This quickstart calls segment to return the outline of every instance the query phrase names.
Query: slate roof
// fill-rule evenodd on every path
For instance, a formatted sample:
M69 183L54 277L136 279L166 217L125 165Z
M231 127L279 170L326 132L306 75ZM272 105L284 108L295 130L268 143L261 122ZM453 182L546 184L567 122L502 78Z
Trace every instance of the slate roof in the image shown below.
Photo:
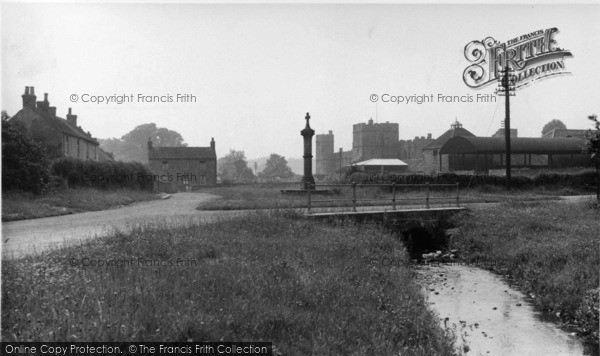
M543 137L550 137L554 138L561 137L579 137L583 138L588 136L588 130L582 129L552 129L542 136Z
M519 138L511 138L511 153L520 154L581 154L586 140L579 138L530 138L523 137ZM482 154L505 153L505 140L501 137L455 137L448 140L440 149L440 154L458 154L462 153L471 154L478 153Z
M465 129L461 127L452 128L447 131L439 137L429 144L422 149L425 150L429 150L438 149L444 145L447 141L454 137L475 137L475 135Z
M361 166L407 166L408 164L399 159L372 159L360 162L354 164L352 165Z
M57 130L71 135L94 143L98 146L98 141L79 127L75 127L69 124L67 120L57 116L52 116L35 109L29 107L25 107L14 116L22 115L26 117L38 117L42 118L51 126Z
M149 151L149 159L216 159L216 155L214 151L209 147L152 147Z

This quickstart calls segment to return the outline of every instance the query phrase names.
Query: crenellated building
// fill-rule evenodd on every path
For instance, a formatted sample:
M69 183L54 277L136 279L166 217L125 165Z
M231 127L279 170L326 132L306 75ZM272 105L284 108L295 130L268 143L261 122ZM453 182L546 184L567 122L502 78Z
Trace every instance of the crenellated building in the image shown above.
M398 124L385 123L375 124L370 120L353 126L353 150L345 152L334 152L334 136L332 131L325 135L317 135L317 173L326 176L338 171L342 167L372 159L384 159L397 158L408 164L408 171L429 174L441 172L488 172L502 169L506 164L504 137L504 131L502 127L490 137L477 137L456 120L450 125L450 129L434 140L431 135L417 137L413 140L398 140ZM548 169L590 166L591 159L580 151L588 130L560 129L552 130L540 138L519 138L517 129L511 129L510 135L512 140L511 163L514 168L535 169Z
M360 123L353 125L353 140L352 151L334 151L334 135L332 131L327 134L316 135L316 173L320 175L328 175L338 171L342 167L350 165L355 163L372 159L399 159L406 160L422 158L423 148L433 141L430 134L426 137L417 137L413 140L399 140L399 125L395 123L374 123L371 118L367 123Z

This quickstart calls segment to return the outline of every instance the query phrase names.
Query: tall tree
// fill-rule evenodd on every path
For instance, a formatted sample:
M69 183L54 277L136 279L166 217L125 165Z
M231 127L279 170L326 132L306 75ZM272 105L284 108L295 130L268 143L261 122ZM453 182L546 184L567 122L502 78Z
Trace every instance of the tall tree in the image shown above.
M245 156L245 152L241 150L231 150L226 156L219 158L217 163L218 169L217 173L222 182L251 182L255 180L255 177L250 167L248 167L247 160Z
M271 154L269 158L263 171L259 173L259 177L271 180L280 179L290 178L294 176L294 175L290 167L288 166L287 161L284 156L281 156L277 154Z
M597 199L600 203L600 122L598 119L597 115L591 115L587 118L594 123L594 131L590 130L588 138L584 149L586 153L592 154L591 155L592 162L595 164L597 175Z
M542 130L542 135L543 135L550 131L554 129L566 129L566 125L560 120L554 119L550 121L545 125L544 126Z
M28 136L25 127L20 123L11 121L6 112L2 111L1 115L2 127L2 191L15 190L30 191L36 194L41 194L49 179L48 166L48 160L46 154L46 147L40 143L35 141Z
M151 123L138 126L128 133L123 136L119 139L116 138L104 139L99 140L101 146L105 151L113 153L116 160L127 161L135 161L143 163L148 163L147 150L147 144L149 137L152 141L154 146L166 146L183 147L187 146L182 137L178 132L164 128L158 128L155 123Z

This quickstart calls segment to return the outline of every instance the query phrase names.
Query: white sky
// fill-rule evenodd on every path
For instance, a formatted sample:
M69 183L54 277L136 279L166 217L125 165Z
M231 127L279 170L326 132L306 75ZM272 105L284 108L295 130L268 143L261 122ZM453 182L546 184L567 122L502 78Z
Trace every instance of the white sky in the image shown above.
M370 94L410 95L415 94L471 95L494 92L494 85L476 91L463 84L462 71L469 65L462 52L468 42L491 36L500 42L541 29L558 27L557 45L574 53L564 61L572 75L547 79L518 92L512 102L511 121L521 136L539 136L543 125L551 119L560 119L570 128L590 128L586 115L600 112L600 83L599 79L600 39L600 5L423 5L317 5L103 4L68 3L64 4L3 3L1 10L2 50L1 107L11 115L20 110L24 86L34 86L39 101L46 92L62 118L71 106L84 130L99 138L120 137L138 125L151 122L179 132L190 146L207 146L214 136L219 157L231 148L244 150L249 159L276 153L291 157L302 156L301 131L307 111L312 115L311 125L319 134L334 130L336 148L351 149L353 124L373 119L399 123L401 140L432 133L435 138L447 130L456 116L475 135L489 136L499 128L504 115L504 102L480 103L372 104ZM197 103L151 103L103 104L70 102L70 95L140 94L155 95L195 94Z

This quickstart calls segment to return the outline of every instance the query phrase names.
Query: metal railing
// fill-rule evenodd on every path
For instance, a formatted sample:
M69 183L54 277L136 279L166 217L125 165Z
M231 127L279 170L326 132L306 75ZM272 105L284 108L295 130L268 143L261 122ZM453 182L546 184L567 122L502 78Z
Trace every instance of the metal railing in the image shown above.
M398 202L397 195L399 189L408 188L425 188L425 205L426 209L430 209L431 204L431 200L438 199L454 200L457 207L459 206L460 194L459 184L408 184L362 184L353 183L349 184L331 184L307 185L307 213L310 214L314 203L326 203L345 202L352 201L352 212L357 212L357 202L386 202L391 201L392 209L396 211ZM352 199L341 199L313 200L311 191L317 190L318 187L352 187ZM357 199L357 188L372 187L387 187L391 188L391 199L380 198L368 199ZM456 195L452 197L437 197L431 196L431 188L447 188L449 187L455 188ZM423 200L423 196L419 198L404 198L399 200L405 201L416 200ZM348 207L343 205L334 207Z

